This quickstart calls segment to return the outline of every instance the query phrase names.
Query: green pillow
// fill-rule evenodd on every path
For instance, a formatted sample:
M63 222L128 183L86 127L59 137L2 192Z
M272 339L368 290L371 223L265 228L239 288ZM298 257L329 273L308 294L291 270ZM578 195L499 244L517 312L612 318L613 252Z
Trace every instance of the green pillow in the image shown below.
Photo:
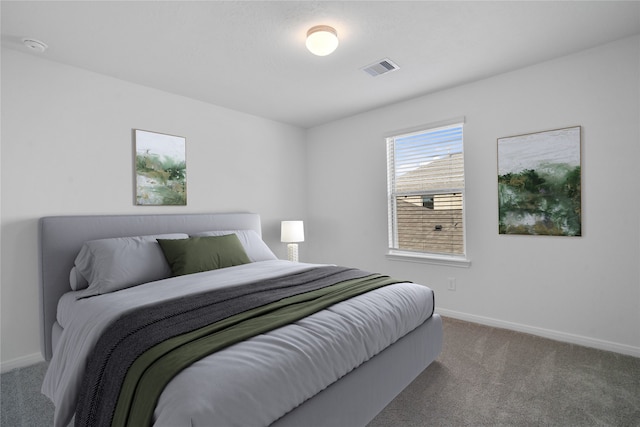
M221 236L210 236L168 240L162 239L157 240L162 249L174 276L178 276L249 263L251 262L236 234L229 234Z

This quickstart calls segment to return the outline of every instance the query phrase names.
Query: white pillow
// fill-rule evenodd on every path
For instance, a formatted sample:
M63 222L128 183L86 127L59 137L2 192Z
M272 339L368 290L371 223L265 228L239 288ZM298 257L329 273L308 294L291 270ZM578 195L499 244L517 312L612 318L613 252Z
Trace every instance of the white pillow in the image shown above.
M75 265L73 266L70 272L70 276L69 280L71 289L75 291L84 289L88 287L88 281L80 273Z
M191 237L214 236L219 236L231 234L236 234L243 246L247 255L252 262L271 260L275 260L278 259L266 244L254 230L216 230L218 231L199 232L201 233L192 234Z
M137 285L170 277L172 272L157 239L188 239L188 234L176 233L170 234L102 239L85 242L74 262L77 270L88 282L88 292L83 297L107 293Z

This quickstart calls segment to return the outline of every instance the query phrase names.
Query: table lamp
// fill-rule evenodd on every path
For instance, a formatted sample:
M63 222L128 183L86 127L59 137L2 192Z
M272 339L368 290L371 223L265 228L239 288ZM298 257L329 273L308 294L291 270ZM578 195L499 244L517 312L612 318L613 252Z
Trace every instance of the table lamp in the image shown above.
M288 261L298 262L298 242L304 242L304 230L303 221L281 221L281 242L289 243L287 244L288 251Z

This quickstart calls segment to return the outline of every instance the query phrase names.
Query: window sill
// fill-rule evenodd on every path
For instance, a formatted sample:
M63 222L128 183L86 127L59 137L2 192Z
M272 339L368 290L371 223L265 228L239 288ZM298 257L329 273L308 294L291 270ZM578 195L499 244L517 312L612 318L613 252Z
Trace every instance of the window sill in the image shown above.
M404 251L394 250L390 250L386 255L387 259L394 261L400 261L424 263L448 266L467 268L471 266L471 261L464 256L453 256L430 254Z

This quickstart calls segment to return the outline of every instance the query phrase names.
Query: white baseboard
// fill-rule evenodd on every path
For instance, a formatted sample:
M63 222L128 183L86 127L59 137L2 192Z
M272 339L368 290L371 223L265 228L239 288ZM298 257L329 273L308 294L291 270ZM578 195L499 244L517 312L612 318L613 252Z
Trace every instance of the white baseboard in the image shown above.
M636 347L582 336L568 333L525 325L486 317L469 314L446 309L437 308L436 311L443 316L499 328L522 332L558 341L565 342L598 349L636 357L640 357L640 347Z
M4 373L16 369L30 366L45 361L40 353L35 353L28 355L24 356L14 359L0 362L0 373Z

